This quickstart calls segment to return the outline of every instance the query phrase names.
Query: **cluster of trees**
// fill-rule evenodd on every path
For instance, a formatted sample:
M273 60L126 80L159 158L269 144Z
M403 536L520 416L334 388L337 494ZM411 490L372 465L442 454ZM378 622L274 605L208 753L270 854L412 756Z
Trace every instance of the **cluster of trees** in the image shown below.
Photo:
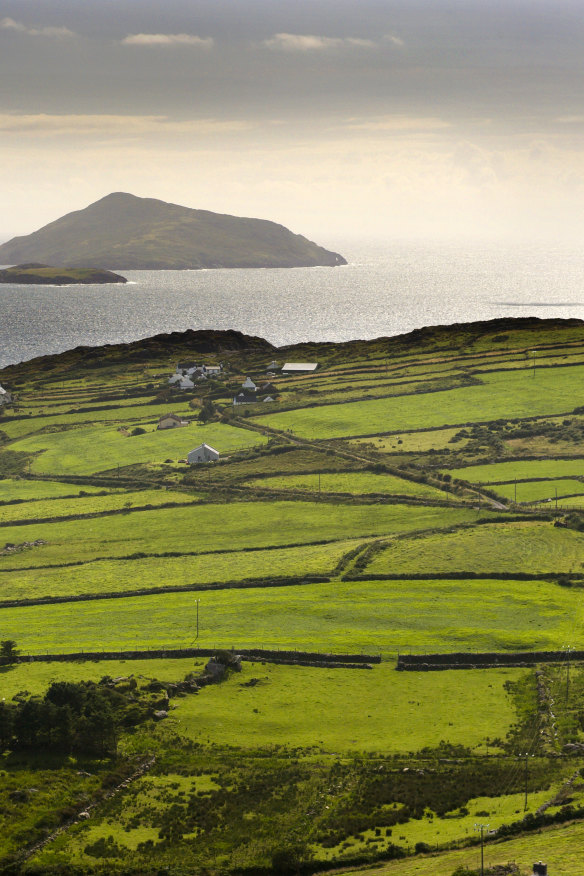
M0 749L30 749L67 753L77 752L100 756L112 755L116 752L120 725L128 723L128 717L134 722L146 716L128 697L108 686L91 682L56 682L51 685L43 698L32 697L11 703L0 702Z
M11 665L15 663L18 657L18 652L15 641L11 640L2 640L0 643L0 666Z

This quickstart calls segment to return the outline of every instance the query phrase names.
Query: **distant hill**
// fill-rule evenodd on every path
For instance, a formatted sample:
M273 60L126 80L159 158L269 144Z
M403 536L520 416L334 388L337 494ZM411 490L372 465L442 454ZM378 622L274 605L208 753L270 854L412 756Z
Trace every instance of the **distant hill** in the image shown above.
M179 206L154 199L118 192L109 195L82 210L70 213L27 236L16 237L0 246L0 265L35 261L79 267L135 270L146 269L247 268L270 267L336 266L347 263L344 258L273 222L258 219L242 218Z
M118 283L127 283L126 278L118 274L106 270L81 268L59 267L36 263L29 263L19 265L0 271L0 283L19 284L52 285L101 284Z

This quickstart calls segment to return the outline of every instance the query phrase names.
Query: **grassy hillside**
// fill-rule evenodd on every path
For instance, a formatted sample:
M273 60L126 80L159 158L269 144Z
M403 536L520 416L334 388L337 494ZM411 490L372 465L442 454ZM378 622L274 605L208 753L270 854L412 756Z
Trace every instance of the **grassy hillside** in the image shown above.
M583 649L584 523L584 414L579 397L584 371L584 324L530 319L432 328L397 338L342 344L304 344L281 349L238 333L186 332L96 350L84 348L6 368L0 378L15 400L0 412L0 640L14 640L24 660L0 666L0 867L22 874L250 874L317 873L331 867L401 876L431 872L451 876L458 864L477 869L475 822L490 823L487 863L517 862L520 876L545 855L552 873L578 876L584 801L584 673L566 647ZM120 709L114 748L105 755L60 746L68 722L54 702L43 714L63 719L39 747L22 747L9 715L44 708L45 697L79 697L79 683L94 685ZM434 672L396 672L398 653L511 652L558 649L557 664ZM194 690L189 679L203 672L208 657L163 658L159 652L196 646L205 649L264 649L221 683ZM271 377L279 392L273 405L232 406L231 399L247 375L261 383L272 360L318 361L314 374ZM220 375L184 394L168 387L177 362L224 363ZM366 669L278 662L293 652L381 656ZM220 451L218 462L188 467L185 454L203 441ZM101 653L103 659L53 663L26 661L48 654ZM172 411L193 422L188 427L158 431L159 417Z

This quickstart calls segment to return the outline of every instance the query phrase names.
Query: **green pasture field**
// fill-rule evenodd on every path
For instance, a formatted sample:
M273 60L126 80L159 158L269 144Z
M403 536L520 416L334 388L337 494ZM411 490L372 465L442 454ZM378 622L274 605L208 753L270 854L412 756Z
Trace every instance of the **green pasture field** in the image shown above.
M442 527L475 519L476 511L450 508L408 507L407 512L401 505L349 505L295 501L267 502L241 502L130 512L120 520L117 516L3 527L3 539L14 544L44 540L46 544L0 557L0 570L84 561L98 558L123 557L139 552L157 554L168 552L191 553L229 549L236 550L252 547L287 546L320 540L338 540L353 537L385 534Z
M364 574L449 574L455 572L494 573L503 577L508 573L534 574L584 572L584 534L573 530L554 527L551 522L511 522L501 524L485 525L455 532L412 539L401 539L390 542L384 550L374 556Z
M481 483L510 482L516 479L543 478L547 480L564 477L584 477L584 459L577 459L515 460L482 465L477 465L448 470L452 476L474 483Z
M566 495L584 493L584 482L571 479L561 479L557 480L518 482L516 488L514 483L505 484L494 487L497 494L513 501L516 494L518 503L527 503L550 499L555 500L556 492L559 497Z
M118 677L133 675L137 678L154 678L172 681L179 680L194 669L200 671L208 658L167 659L80 661L68 663L20 663L2 670L1 676L2 694L7 700L25 689L31 694L42 696L51 684L58 681L75 682L87 680L98 681L105 676Z
M462 448L468 443L468 439L462 439L455 444L450 444L450 440L459 430L458 428L442 429L414 432L383 436L354 439L348 442L357 451L361 449L366 450L372 448L380 452L389 453L393 451L402 452L426 452L431 449L456 448Z
M361 463L318 450L293 447L285 452L263 454L254 458L246 459L235 458L224 464L214 467L212 475L213 481L220 480L245 479L263 475L299 474L305 472L316 472L330 469L335 471L350 469ZM195 482L199 479L207 480L208 476L207 470L203 467L192 466L188 473L188 480Z
M320 477L320 488L321 492L363 494L394 494L444 500L456 498L445 492L434 487L397 477L390 474L379 474L363 471L361 472L324 473ZM319 474L310 474L263 478L247 482L249 486L254 486L277 490L307 490L319 493Z
M0 479L0 502L6 502L14 500L19 500L29 502L44 499L50 499L64 497L78 497L81 492L92 495L102 493L105 488L86 485L81 487L77 484L72 484L56 481L38 480L10 479ZM106 492L114 492L109 487Z
M191 646L195 638L196 600L200 598L200 647L259 647L325 651L379 653L395 658L397 652L499 651L560 648L567 642L581 648L584 641L584 601L578 588L564 588L546 581L464 580L388 580L384 581L333 582L289 587L229 589L203 593L173 593L72 603L0 609L3 636L16 640L24 653L183 647Z
M558 508L569 509L578 509L584 507L584 495L573 495L567 497L558 499Z
M59 517L80 514L90 514L113 510L129 509L130 506L160 505L170 503L187 503L199 501L200 497L193 493L187 491L152 489L153 490L129 491L125 492L117 491L107 495L80 497L74 499L56 498L28 502L21 504L0 506L0 524L8 525L13 521Z
M182 586L236 581L243 582L255 578L316 575L329 575L343 555L360 544L359 539L320 545L304 545L293 548L252 551L238 551L198 556L160 557L119 561L101 560L85 563L79 566L0 572L0 600L128 591L168 586Z
M511 860L519 865L521 876L533 873L532 864L537 861L546 861L551 868L553 862L553 876L579 876L582 872L582 850L584 846L584 822L571 822L557 827L547 828L525 836L498 842L490 842L485 845L484 858L485 868L508 864ZM390 876L438 876L451 876L458 867L465 867L480 873L481 857L480 846L429 855L422 855L400 861L378 864L365 870L344 870L345 876Z
M50 427L68 427L86 424L114 422L122 424L157 423L160 417L167 413L175 413L188 419L195 418L195 412L186 406L184 402L178 402L174 407L170 404L163 405L148 403L148 399L144 399L144 404L136 404L136 399L131 399L129 405L118 404L118 400L108 402L111 409L77 413L69 411L51 416L35 416L7 422L0 420L1 428L12 441ZM73 407L94 407L91 402L78 403Z
M519 865L521 876L527 876L532 873L532 863L540 861L548 862L551 876L553 863L553 876L582 876L582 850L584 846L584 822L569 822L562 825L540 830L520 837L486 844L484 850L484 869L513 862ZM419 856L404 860L375 865L364 870L344 870L345 876L390 876L444 876L451 876L458 867L465 867L480 873L480 846L434 854Z
M550 789L528 794L527 808L524 810L524 795L519 793L496 797L483 797L473 798L463 807L469 811L467 815L454 812L448 817L434 817L431 810L427 810L424 819L411 819L405 824L396 825L393 829L390 839L406 849L414 849L417 843L425 843L431 847L469 840L476 837L475 827L476 823L489 823L492 829L499 825L516 821L528 813L535 814L539 806L549 801L553 794ZM367 848L367 840L374 837L376 833L372 830L364 833L365 843L354 842L356 852L361 847ZM477 814L487 812L488 816ZM430 876L434 876L433 869Z
M558 369L541 369L533 380L530 371L496 372L481 375L481 385L459 388L438 392L295 410L261 417L257 421L274 429L289 430L306 437L324 439L388 431L403 431L452 424L489 421L493 419L551 414L572 411L580 392L584 375L584 365Z
M486 737L504 737L515 718L515 709L503 686L505 682L519 678L526 670L508 669L451 673L397 673L391 664L380 664L371 670L298 667L246 662L240 675L232 675L227 682L209 689L199 696L178 700L172 718L176 731L201 743L212 737L215 742L232 745L268 746L275 743L291 746L324 746L327 752L337 753L348 750L390 753L416 751L426 746L436 746L441 740L483 750ZM252 687L241 687L253 676L260 682Z
M454 744L462 744L484 755L486 738L504 737L516 718L513 702L503 685L518 679L530 670L508 668L432 673L396 672L393 664L383 663L370 670L313 668L244 661L242 673L231 675L224 684L207 687L201 694L172 700L174 708L165 727L197 741L253 748L270 747L275 744L291 747L324 746L327 751L409 752L436 745L442 740ZM201 671L208 658L202 658L19 664L2 673L2 695L9 698L23 689L41 695L52 682L90 680L131 675L174 682L182 680L189 671ZM241 687L253 677L260 679L255 686Z
M90 474L138 463L160 463L171 457L173 461L186 457L189 452L203 442L212 446L222 454L238 449L265 443L267 439L258 432L240 429L219 423L203 425L193 423L188 427L150 432L146 434L129 437L119 432L116 426L94 425L48 434L44 433L27 437L11 444L10 449L22 452L39 454L32 463L31 471L43 474Z

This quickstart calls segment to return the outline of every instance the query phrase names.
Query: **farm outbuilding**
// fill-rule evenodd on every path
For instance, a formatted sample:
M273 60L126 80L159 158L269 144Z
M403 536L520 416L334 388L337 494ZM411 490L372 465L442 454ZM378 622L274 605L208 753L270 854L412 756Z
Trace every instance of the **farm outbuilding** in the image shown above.
M11 402L11 393L6 390L0 385L0 405L7 404Z
M160 417L157 427L158 430L161 430L186 426L190 425L190 421L181 418L173 413L167 414Z
M218 460L220 456L219 452L205 443L203 443L191 451L187 456L187 460L188 464L198 464Z
M291 373L298 372L310 372L315 371L318 366L318 363L309 363L289 362L284 364L282 368L282 372L287 372Z

